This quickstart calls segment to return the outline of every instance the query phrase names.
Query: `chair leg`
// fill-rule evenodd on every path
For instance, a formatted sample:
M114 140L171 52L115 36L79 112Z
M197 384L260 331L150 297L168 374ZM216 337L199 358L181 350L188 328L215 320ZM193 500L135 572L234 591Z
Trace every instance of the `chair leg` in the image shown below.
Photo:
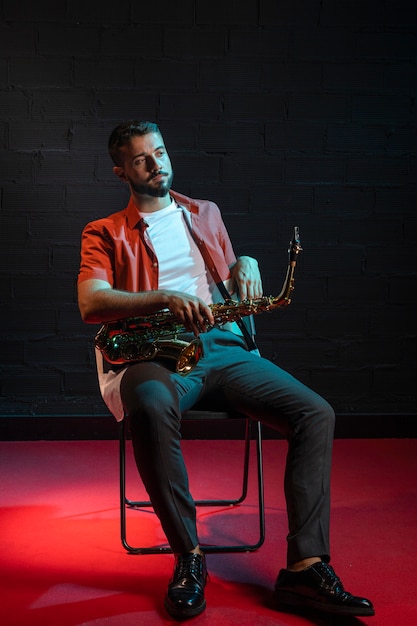
M157 554L172 553L171 547L167 546L143 547L132 547L127 540L127 525L126 508L144 508L152 506L150 501L136 501L126 498L126 424L124 419L120 424L119 431L119 454L120 504L120 528L122 545L130 554ZM263 469L262 444L262 434L260 422L256 422L256 451L259 523L259 538L255 543L242 545L213 545L201 546L205 552L241 552L254 551L261 547L265 539L265 515ZM234 506L240 504L245 500L247 493L250 457L251 428L252 422L249 418L246 422L242 494L237 499L212 499L195 501L196 506Z
M265 540L265 511L264 488L263 461L262 438L262 425L258 420L256 423L256 441L257 463L258 496L259 524L259 538L257 543L253 546L252 550L259 549L263 544Z
M126 507L130 506L130 502L126 497L126 420L124 419L119 426L119 481L120 503L120 532L122 545L129 554L145 554L172 553L170 546L152 547L134 547L129 544L127 540L127 526Z

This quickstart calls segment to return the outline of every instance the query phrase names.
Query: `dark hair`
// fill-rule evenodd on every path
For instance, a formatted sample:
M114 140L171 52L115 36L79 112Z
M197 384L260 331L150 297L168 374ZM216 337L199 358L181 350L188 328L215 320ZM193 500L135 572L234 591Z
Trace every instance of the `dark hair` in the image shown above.
M108 145L109 153L115 165L121 165L119 157L119 149L123 146L129 144L133 136L144 135L150 133L157 133L161 134L159 128L155 122L131 120L120 124L113 130L109 138Z

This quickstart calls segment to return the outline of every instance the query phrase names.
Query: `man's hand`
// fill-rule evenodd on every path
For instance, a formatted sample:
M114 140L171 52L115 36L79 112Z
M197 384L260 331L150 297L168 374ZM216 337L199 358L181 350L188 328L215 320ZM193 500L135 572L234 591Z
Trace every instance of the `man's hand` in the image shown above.
M247 299L253 299L262 297L263 293L262 281L257 260L248 256L243 256L238 258L235 264L231 269L231 276L233 287L233 293L237 292L242 300Z
M183 324L187 331L193 332L197 337L201 332L206 332L209 326L213 326L215 322L210 307L197 297L186 294L181 292L169 291L167 307L174 316Z

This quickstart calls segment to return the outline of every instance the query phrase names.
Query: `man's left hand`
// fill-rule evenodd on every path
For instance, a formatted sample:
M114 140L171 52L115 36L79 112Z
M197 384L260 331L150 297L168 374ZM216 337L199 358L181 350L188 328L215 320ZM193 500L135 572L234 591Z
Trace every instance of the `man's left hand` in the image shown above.
M257 260L248 256L242 256L237 259L235 264L231 269L231 277L234 293L239 293L240 299L253 299L262 297L263 293L262 281Z

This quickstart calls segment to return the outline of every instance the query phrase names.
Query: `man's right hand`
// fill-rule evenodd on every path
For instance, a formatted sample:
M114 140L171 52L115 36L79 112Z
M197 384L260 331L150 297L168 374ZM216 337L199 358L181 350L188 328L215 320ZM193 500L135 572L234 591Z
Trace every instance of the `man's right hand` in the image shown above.
M168 300L167 307L174 316L183 324L187 331L191 332L197 336L201 333L206 332L209 326L213 326L215 322L210 307L197 297L180 292L169 291L166 294Z

